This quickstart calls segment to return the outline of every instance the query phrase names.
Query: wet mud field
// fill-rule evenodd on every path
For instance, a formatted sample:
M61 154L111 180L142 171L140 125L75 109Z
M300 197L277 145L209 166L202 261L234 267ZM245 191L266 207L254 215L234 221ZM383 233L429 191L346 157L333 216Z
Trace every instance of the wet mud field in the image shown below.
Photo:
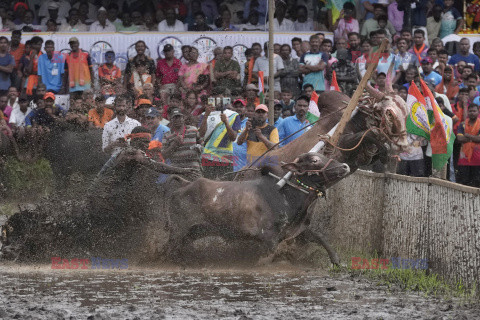
M433 298L427 298L420 294L401 292L397 289L379 285L372 281L361 278L353 278L346 273L333 275L321 270L289 268L267 267L261 269L229 270L200 269L192 270L179 270L164 268L142 268L130 267L126 270L52 270L50 266L26 266L9 263L0 265L0 319L480 319L480 309L462 304L457 301L446 301Z

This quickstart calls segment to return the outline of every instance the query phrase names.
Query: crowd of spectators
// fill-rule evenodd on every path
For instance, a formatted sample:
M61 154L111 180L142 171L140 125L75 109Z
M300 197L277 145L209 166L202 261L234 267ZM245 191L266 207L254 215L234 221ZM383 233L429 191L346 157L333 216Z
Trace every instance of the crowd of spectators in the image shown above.
M45 133L59 125L67 124L81 128L98 128L103 130L103 151L115 155L126 143L124 137L139 125L151 131L150 155L159 161L167 161L178 166L197 169L197 176L218 177L253 162L268 149L282 140L278 148L288 144L309 129L306 116L312 92L322 93L331 89L335 78L340 90L351 96L364 74L370 57L385 37L391 41L372 77L372 84L378 91L385 91L387 70L393 64L394 90L406 100L410 84L423 78L429 85L443 111L452 118L457 138L448 173L451 180L480 187L480 121L476 117L480 103L480 43L473 43L474 54L470 53L470 42L466 37L452 47L446 48L440 37L461 31L464 21L452 0L379 1L276 1L274 26L277 31L313 31L308 42L296 36L288 43L274 45L274 70L269 69L267 43L254 43L245 52L244 67L233 56L233 49L229 46L214 49L214 59L205 63L198 61L199 49L188 45L182 46L182 57L178 60L174 54L174 47L168 44L163 47L163 58L155 60L147 55L145 42L140 40L135 43L136 55L121 69L115 65L115 51L105 53L105 63L94 69L89 54L83 50L77 36L69 39L71 53L61 54L56 51L54 41L35 36L22 44L22 33L40 30L113 32L118 31L205 31L266 30L267 0L226 1L124 1L119 3L107 1L81 1L71 4L66 0L39 2L38 10L29 9L35 4L20 2L0 7L3 29L12 30L11 38L0 37L0 131L20 141L38 141ZM430 176L431 151L424 139L409 135L411 144L408 150L400 155L398 173L416 176ZM264 73L264 89L274 91L274 124L267 121L268 109L259 94L259 71ZM67 111L55 103L57 95L69 95L70 107ZM333 41L319 31L333 31ZM274 72L274 83L268 83L268 71Z

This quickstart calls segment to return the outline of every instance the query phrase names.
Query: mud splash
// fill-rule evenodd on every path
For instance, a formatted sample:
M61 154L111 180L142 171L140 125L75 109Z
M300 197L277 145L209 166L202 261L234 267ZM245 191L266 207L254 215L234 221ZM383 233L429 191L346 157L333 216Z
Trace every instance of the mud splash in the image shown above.
M365 279L351 278L347 275L332 276L320 271L313 271L293 269L270 271L274 267L252 270L182 270L168 269L160 270L137 268L123 271L99 270L51 270L50 266L22 267L11 264L0 266L0 319L139 319L414 319L477 319L480 311L457 306L454 301L447 302L414 294L403 293L377 285Z

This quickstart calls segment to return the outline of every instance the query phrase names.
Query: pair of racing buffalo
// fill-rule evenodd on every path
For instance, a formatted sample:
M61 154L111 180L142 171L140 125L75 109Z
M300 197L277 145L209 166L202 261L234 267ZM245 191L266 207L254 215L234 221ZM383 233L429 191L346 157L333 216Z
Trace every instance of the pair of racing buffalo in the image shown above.
M2 242L1 257L8 259L40 261L55 256L69 257L93 254L110 258L119 257L140 260L164 259L187 261L196 239L212 236L221 236L226 242L242 239L255 246L262 255L272 257L279 243L296 238L319 243L327 250L332 263L339 264L339 257L323 236L308 229L311 212L310 207L317 197L322 192L360 167L378 160L388 161L390 149L406 146L405 120L406 114L405 102L397 95L372 92L370 105L359 106L360 111L348 124L339 142L339 147L349 149L361 142L358 147L350 151L336 150L327 156L308 152L340 119L349 98L340 92L328 92L320 95L318 103L321 114L320 121L304 134L283 148L271 151L268 155L279 163L239 173L234 181L214 181L202 178L191 182L180 176L188 173L188 169L179 169L145 160L139 152L125 153L108 172L96 178L86 196L72 201L50 200L32 209L25 209L11 217L2 228ZM294 173L289 183L280 189L276 187L279 178L289 171ZM164 184L155 184L159 172L173 173Z

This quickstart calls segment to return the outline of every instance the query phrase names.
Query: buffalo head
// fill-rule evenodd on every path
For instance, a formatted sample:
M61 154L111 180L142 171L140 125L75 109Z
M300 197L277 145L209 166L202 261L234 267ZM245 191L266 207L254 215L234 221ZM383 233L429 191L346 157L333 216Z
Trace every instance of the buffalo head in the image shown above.
M310 152L302 154L292 162L282 165L282 168L293 172L298 180L302 183L313 188L320 190L324 190L331 186L346 176L350 173L350 169L347 164L338 162L337 160L331 159L319 153Z

